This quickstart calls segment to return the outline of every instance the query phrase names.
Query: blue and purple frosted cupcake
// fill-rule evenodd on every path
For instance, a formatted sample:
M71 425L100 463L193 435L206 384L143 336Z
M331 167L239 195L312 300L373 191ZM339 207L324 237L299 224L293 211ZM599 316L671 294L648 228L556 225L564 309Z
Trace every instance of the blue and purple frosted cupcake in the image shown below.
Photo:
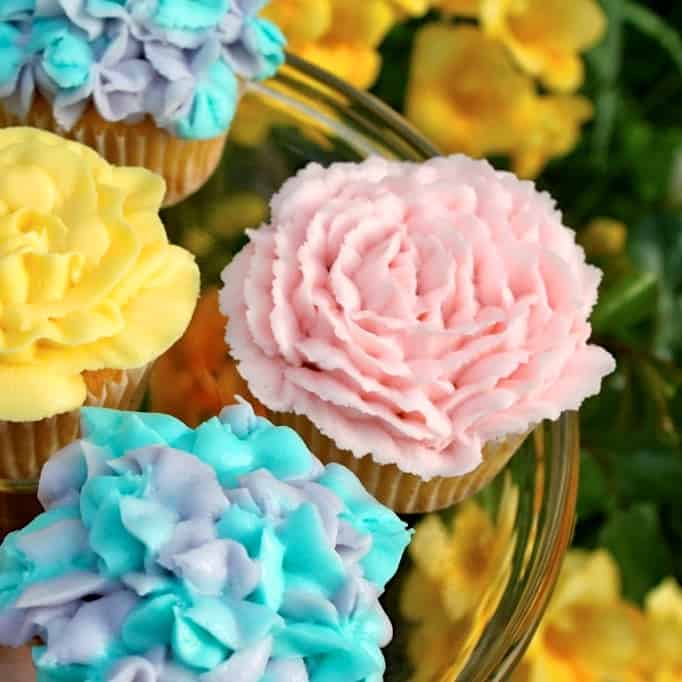
M94 147L113 164L131 166L145 166L167 180L166 206L177 202L203 185L218 164L244 82L271 77L284 60L282 33L272 24L256 16L267 0L52 0L12 0L0 3L0 126L27 125L48 129Z
M8 536L0 549L0 644L14 647L39 638L32 656L41 682L381 682L385 665L381 649L392 637L392 627L377 599L397 568L411 533L394 513L377 503L349 470L334 464L323 467L292 429L273 426L245 404L233 406L193 430L169 416L89 408L82 410L84 437L53 458L44 468L39 494L46 511L25 528Z

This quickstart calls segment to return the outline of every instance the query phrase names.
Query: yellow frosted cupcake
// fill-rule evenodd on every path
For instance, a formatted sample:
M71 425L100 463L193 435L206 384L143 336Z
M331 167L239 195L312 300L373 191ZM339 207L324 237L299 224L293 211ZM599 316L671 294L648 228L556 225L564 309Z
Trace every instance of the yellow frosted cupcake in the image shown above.
M78 437L79 408L85 404L129 409L139 406L150 364L179 338L189 323L199 291L199 271L190 252L169 244L158 214L164 193L163 179L143 169L112 167L91 149L44 131L28 128L9 128L0 131L0 355L0 479L18 484L37 478L44 462L53 452Z

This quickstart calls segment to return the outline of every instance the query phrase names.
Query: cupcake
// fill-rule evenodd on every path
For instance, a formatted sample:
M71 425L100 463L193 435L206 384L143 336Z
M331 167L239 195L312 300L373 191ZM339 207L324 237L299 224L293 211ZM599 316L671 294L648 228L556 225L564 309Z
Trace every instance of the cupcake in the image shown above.
M286 183L272 201L271 223L249 233L250 242L223 271L222 310L229 319L226 338L242 376L273 422L294 426L324 462L342 462L357 474L371 493L393 509L405 513L442 509L475 492L502 468L536 423L578 408L584 398L598 392L602 377L615 368L609 353L587 342L591 331L587 318L596 301L601 272L586 263L573 231L565 227L551 197L509 173L497 171L486 162L455 155L419 164L372 158L361 163L312 164Z
M192 428L213 416L217 416L224 405L233 403L240 396L248 399L257 414L263 416L266 412L251 396L245 382L235 369L235 364L226 349L224 339L226 319L219 310L217 288L211 287L202 293L191 322L185 334L165 353L155 362L150 378L150 402L152 411L165 413L178 418Z
M375 502L351 472L336 464L323 467L294 432L256 417L247 404L232 406L194 430L169 416L87 408L82 411L84 439L69 446L45 465L38 494L46 511L25 528L7 537L0 549L0 644L14 647L38 638L32 657L41 682L80 680L103 682L163 682L174 680L185 682L306 682L313 680L364 682L381 679L385 667L381 649L391 638L392 627L377 598L397 568L411 533L394 513Z
M33 127L0 129L0 360L0 477L2 486L14 489L37 478L47 457L79 435L79 410L84 404L130 409L139 407L150 367L154 360L176 341L188 324L198 297L199 273L191 253L169 244L158 214L164 191L162 179L143 169L113 167L87 147Z
M47 129L89 145L115 165L147 167L167 180L166 206L176 203L200 188L216 169L244 82L270 77L283 62L284 37L274 25L254 14L265 3L241 0L205 3L197 0L64 2L9 2L0 7L0 56L5 66L0 73L0 126L27 125Z

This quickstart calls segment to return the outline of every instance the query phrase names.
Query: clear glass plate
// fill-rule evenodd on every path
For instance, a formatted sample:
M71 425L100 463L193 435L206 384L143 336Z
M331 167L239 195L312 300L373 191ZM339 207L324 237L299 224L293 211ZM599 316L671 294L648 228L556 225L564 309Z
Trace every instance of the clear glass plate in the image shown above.
M413 516L407 520L419 528L417 538L382 600L394 626L394 640L385 651L387 660L386 682L476 681L488 682L506 677L521 657L543 612L573 528L579 457L577 414L565 414L558 422L539 425L502 473L474 499L437 515ZM205 285L217 284L220 270L245 241L244 230L267 218L267 203L282 182L311 160L324 164L339 160L359 160L373 153L396 159L422 160L437 153L430 144L383 104L291 56L289 62L274 82L253 86L246 96L232 130L220 169L204 188L188 201L165 212L164 219L172 240L192 249L197 254ZM33 680L27 649L16 652L0 649L0 680Z

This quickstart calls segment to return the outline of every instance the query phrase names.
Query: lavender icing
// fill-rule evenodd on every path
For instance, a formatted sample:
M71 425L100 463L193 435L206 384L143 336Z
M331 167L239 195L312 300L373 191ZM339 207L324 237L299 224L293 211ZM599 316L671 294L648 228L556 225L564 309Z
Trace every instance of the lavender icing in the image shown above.
M338 465L321 466L295 432L255 417L248 404L233 406L193 431L171 417L89 408L83 410L84 439L64 449L45 466L38 493L46 511L24 529L8 536L0 549L0 644L18 646L38 635L44 644L34 649L34 661L41 682L380 682L385 667L380 648L391 639L391 626L377 599L395 571L411 535L396 515L371 498L351 472Z
M0 95L7 110L21 118L26 117L37 91L52 104L55 120L66 131L72 129L90 103L107 121L135 123L147 114L160 127L181 138L207 139L223 133L231 123L239 96L239 82L271 77L283 62L285 39L277 27L256 15L265 4L264 0L21 0L5 0L0 8Z

